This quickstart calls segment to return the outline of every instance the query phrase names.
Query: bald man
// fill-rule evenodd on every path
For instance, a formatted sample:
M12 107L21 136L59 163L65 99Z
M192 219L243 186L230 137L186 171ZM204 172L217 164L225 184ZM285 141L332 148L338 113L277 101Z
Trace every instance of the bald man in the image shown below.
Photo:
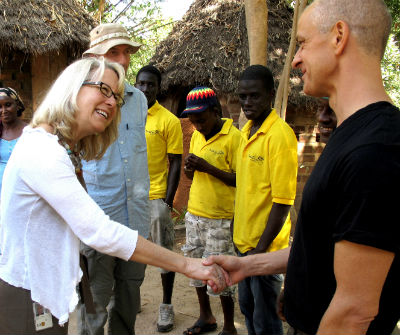
M330 138L305 187L293 244L290 249L238 259L217 256L208 261L222 264L231 274L234 281L241 280L244 276L274 273L284 271L287 264L283 310L284 316L291 327L289 334L327 334L331 335L368 334L384 335L390 334L399 318L400 278L399 243L400 229L396 208L400 202L400 114L383 88L380 66L392 22L383 0L315 0L304 12L299 20L297 36L299 47L292 64L293 68L301 70L305 93L317 97L329 97L329 102L337 117L338 127Z

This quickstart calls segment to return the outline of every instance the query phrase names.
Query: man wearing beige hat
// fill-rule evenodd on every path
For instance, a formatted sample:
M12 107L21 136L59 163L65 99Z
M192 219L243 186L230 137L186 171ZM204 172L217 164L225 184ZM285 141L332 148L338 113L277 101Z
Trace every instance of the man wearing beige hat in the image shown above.
M104 211L109 215L111 219L138 231L141 236L148 238L150 223L150 216L148 199L149 195L149 179L145 133L145 128L147 113L147 100L143 93L125 82L124 104L121 110L121 121L119 127L119 137L108 149L103 158L98 161L83 162L83 170L88 192ZM96 314L87 314L84 306L81 306L78 321L80 334L104 334L104 325L108 319L109 334L134 334L134 327L136 315L140 308L140 287L144 279L145 265L133 262L126 262L117 258L102 254L84 245L83 253L87 256L90 282L96 309ZM94 56L103 56L107 59L121 64L127 72L130 61L130 55L134 53L139 49L140 45L131 40L125 28L117 23L100 24L90 32L90 49L84 52L83 57Z

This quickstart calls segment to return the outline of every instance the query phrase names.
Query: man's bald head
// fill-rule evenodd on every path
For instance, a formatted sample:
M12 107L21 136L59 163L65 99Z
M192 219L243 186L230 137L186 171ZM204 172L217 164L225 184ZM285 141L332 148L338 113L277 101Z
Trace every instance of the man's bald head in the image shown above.
M376 55L382 58L385 50L391 27L391 16L383 0L316 0L306 9L312 11L311 16L317 28L321 33L328 33L337 21L343 21L347 23L350 29L351 34L353 34L359 44L364 50L368 54Z

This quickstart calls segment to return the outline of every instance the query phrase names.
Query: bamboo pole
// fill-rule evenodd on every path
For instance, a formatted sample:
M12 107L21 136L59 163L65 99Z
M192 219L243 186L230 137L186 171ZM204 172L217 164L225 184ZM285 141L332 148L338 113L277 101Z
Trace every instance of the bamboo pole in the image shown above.
M300 17L305 9L308 3L308 0L301 0L301 2L299 12L298 17Z
M296 0L294 11L292 30L291 34L291 38L289 48L286 57L284 68L281 77L276 95L275 102L274 106L281 118L285 120L286 114L287 105L289 90L289 84L291 64L295 53L296 43L296 37L298 20L305 8L307 4L307 0Z

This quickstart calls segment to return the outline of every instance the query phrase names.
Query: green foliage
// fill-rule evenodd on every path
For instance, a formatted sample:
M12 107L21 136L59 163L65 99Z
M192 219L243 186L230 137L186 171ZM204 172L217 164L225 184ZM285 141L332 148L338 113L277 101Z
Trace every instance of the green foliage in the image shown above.
M389 9L391 13L392 17L392 32L394 33L397 43L399 43L400 41L400 1L398 0L385 0L385 2Z
M133 1L129 1L122 12L117 13L117 7L114 3L113 15L107 16L103 19L107 22L117 22L123 24L135 41L139 42L142 46L137 53L131 56L131 61L127 75L127 79L132 85L135 81L136 74L141 67L148 64L149 60L153 55L158 44L168 35L172 28L172 19L164 19L161 13L160 6L161 0L137 0Z
M187 212L187 207L183 207L180 211L175 208L173 208L172 212L173 215L172 220L175 226L176 225L180 225L185 223L185 216Z
M127 79L132 85L135 81L136 74L141 67L148 64L149 60L153 55L158 44L168 35L172 28L173 22L171 18L163 19L159 4L165 0L105 0L104 11L101 16L101 23L112 22L116 22L122 24L128 31L134 40L142 44L138 52L131 56L131 62L127 75ZM101 0L80 0L83 6L93 15L97 14Z
M148 64L150 59L154 54L157 46L161 41L167 37L173 26L173 20L170 18L164 19L161 14L159 4L160 0L143 0L141 6L138 1L134 2L137 4L131 8L129 13L121 21L135 39L138 42L142 44L142 46L137 53L131 56L131 61L127 77L131 83L135 82L136 74L141 67ZM126 18L126 25L124 22Z
M400 106L400 51L398 46L395 42L394 35L391 35L389 39L388 43L382 63L381 69L385 87L386 90L392 99L395 105Z

